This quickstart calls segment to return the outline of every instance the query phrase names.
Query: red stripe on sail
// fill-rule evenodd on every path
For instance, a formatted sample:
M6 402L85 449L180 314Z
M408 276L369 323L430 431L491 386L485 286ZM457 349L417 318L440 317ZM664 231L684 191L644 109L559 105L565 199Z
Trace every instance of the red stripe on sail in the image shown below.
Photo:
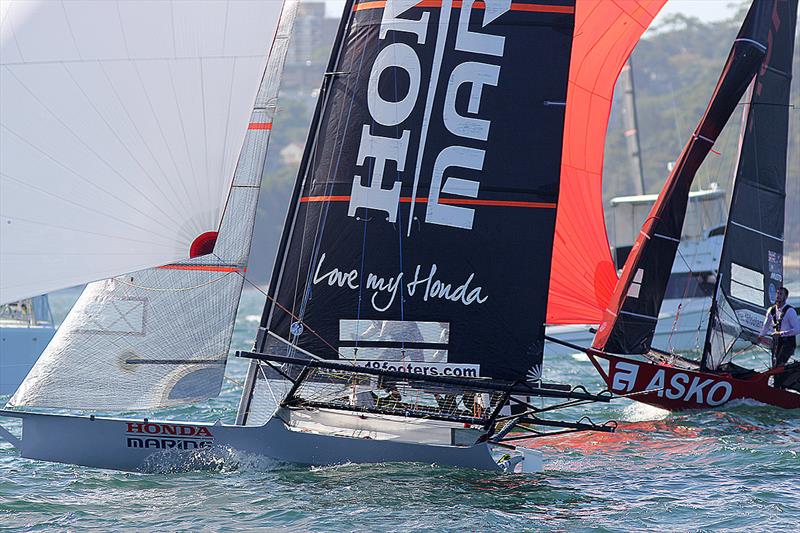
M516 201L479 199L443 198L439 198L438 202L441 204L454 205L471 205L482 206L505 207L535 208L546 209L556 209L556 203L544 202ZM350 201L351 196L332 196L307 196L300 199L300 203L329 202L343 202ZM412 197L400 197L400 203L412 203ZM415 203L427 203L429 198L424 197L414 199Z
M251 122L248 126L249 131L250 130L271 130L272 128L272 123L270 122Z
M571 6L566 6L539 4L512 3L510 9L512 11L548 13L571 14L575 13L575 8ZM354 5L354 11L374 9L384 9L386 2L385 0L378 0L359 3ZM422 0L415 6L422 8L441 8L442 4L442 0ZM473 9L485 9L485 2L478 1L473 4ZM463 1L459 0L454 0L451 5L455 9L461 9Z

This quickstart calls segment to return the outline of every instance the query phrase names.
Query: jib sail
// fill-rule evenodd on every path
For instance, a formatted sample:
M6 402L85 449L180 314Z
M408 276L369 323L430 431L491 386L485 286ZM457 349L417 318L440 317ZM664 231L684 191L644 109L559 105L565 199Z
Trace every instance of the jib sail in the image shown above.
M766 309L774 303L777 289L783 283L783 243L789 122L789 103L798 0L788 0L774 3L769 29L767 54L752 86L745 113L738 163L720 262L719 275L709 322L707 341L702 362L704 367L714 369L729 358L734 344L739 338L753 341L761 328Z
M563 0L528 2L387 0L348 3L325 81L279 255L256 347L257 352L295 355L302 351L327 359L344 359L368 366L415 371L442 376L538 380L541 368L545 314L559 180L567 82L574 18L574 2Z
M691 185L696 173L751 82L761 64L767 49L767 36L776 0L754 0L734 43L709 105L700 123L678 159L674 168L643 226L629 257L593 343L593 348L615 353L645 353L649 350L667 283L680 240Z

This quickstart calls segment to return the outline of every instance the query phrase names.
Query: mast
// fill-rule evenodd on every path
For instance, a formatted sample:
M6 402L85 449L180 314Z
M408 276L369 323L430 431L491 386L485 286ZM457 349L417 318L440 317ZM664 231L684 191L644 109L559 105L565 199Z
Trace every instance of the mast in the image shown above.
M789 110L793 55L797 16L797 0L776 3L771 19L766 59L749 90L749 96L743 115L739 151L729 211L701 361L701 368L714 370L727 360L736 340L740 338L755 342L767 308L774 303L776 289L783 283L782 263L789 125Z
M632 55L626 63L621 72L623 91L623 115L626 141L628 149L629 161L634 195L641 195L646 193L646 189L642 159L636 103Z
M649 350L664 294L680 239L688 202L689 191L695 175L758 70L767 51L767 39L771 16L775 8L776 0L754 0L731 50L706 112L680 156L658 199L654 205L626 262L620 280L593 343L595 349L622 354L645 353Z
M560 170L566 96L575 11L573 0L511 3L502 1L423 3L413 0L347 2L293 196L255 351L269 356L341 360L369 368L408 365L421 374L520 381L541 379L544 328ZM268 370L253 362L240 406L239 423L247 423ZM519 123L538 125L520 131ZM549 74L544 78L536 73L546 68Z
M336 69L345 32L349 25L355 0L346 0L335 39L333 49L323 79L300 165L300 169L293 188L276 257L267 291L266 300L254 348L258 353L265 349L269 325L276 302L275 297L284 269L288 245L294 229L301 193L319 132L321 116L328 98L330 83L337 74ZM250 363L238 409L236 423L242 425L246 423L260 362L254 359Z

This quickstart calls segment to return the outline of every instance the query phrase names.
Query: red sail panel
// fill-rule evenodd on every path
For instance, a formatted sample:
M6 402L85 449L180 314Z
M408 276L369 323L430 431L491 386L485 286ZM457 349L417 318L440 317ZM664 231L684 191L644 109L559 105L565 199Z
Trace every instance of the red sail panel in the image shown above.
M593 0L577 0L575 13L576 21L568 88L559 198L547 313L547 324L595 324L600 322L616 285L617 277L610 251L604 218L602 195L602 173L606 132L616 81L630 53L666 0L623 0L600 2Z

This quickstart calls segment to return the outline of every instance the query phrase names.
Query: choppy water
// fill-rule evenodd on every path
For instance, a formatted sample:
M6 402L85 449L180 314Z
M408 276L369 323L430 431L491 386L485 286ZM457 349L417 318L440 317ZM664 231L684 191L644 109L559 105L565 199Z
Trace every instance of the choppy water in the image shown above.
M171 530L278 529L334 531L347 530L637 530L647 528L674 531L721 530L797 530L800 516L800 414L747 404L715 411L676 415L625 400L585 409L595 421L613 418L622 422L614 435L589 434L551 438L540 444L548 457L543 475L501 475L424 465L350 465L322 468L298 467L232 454L207 460L205 470L155 474L131 474L20 460L9 445L0 443L0 527L21 531L102 529ZM233 419L245 362L231 361L223 395L206 405L169 411L166 415L197 420ZM549 362L548 379L589 385L599 391L602 385L589 362L567 358ZM263 300L257 292L245 293L234 340L234 349L250 347ZM52 300L57 313L63 313L70 298L62 295Z

